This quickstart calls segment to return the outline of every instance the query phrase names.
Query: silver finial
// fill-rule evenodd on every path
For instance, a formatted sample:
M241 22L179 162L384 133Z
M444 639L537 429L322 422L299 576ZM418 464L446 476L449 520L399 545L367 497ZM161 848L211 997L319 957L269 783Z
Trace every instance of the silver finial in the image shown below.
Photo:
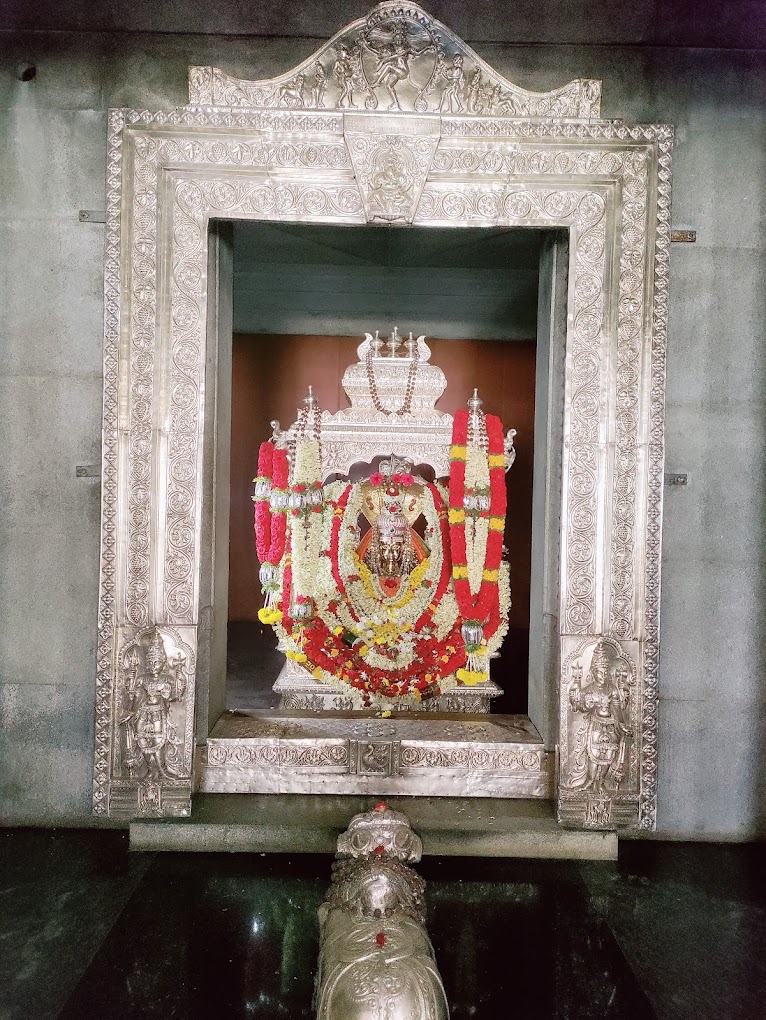
M473 394L467 403L470 410L474 415L478 413L483 405L483 400L478 395L478 389L474 388Z
M388 341L389 353L389 357L393 358L397 356L396 351L400 344L400 340L398 332L398 327L395 325Z
M308 410L312 410L316 407L317 403L317 399L313 393L313 386L309 384L308 388L308 392L307 396L303 398L303 403Z

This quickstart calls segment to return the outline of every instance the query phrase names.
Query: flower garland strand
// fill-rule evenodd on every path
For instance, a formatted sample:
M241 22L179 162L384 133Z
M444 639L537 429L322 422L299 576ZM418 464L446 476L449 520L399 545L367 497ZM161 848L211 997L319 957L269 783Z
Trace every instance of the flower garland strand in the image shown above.
M279 594L279 565L285 552L288 466L286 450L275 448L273 442L263 442L259 450L258 476L255 480L254 509L254 523L257 555L261 563L260 578L263 592L266 597L264 607L257 613L262 623L273 624L282 616L277 605Z
M258 460L258 474L254 481L255 485L254 502L254 526L258 559L262 564L266 561L271 541L271 521L270 498L272 483L272 475L274 448L273 442L264 442L260 444Z
M313 595L316 589L316 574L323 545L323 525L324 495L321 479L321 450L319 440L314 437L302 437L296 441L293 479L288 502L291 521L291 540L293 603L289 613L299 625L312 619L315 611ZM303 644L303 634L301 634L301 649Z
M466 653L461 640L460 623L456 606L454 617L438 636L435 617L449 588L451 568L448 555L441 556L439 576L432 581L424 577L421 581L429 599L415 622L404 625L392 621L378 622L359 615L346 589L346 579L340 565L342 536L353 485L348 485L328 507L329 540L327 553L334 591L326 606L322 598L316 615L299 630L290 626L289 636L296 649L288 652L289 657L304 664L318 680L342 680L358 691L365 705L371 704L371 698L421 700L440 695L442 680L466 663ZM446 550L449 540L446 507L437 486L427 485L434 507L442 548ZM403 657L401 653L404 643L413 642L413 655ZM289 582L285 569L285 592Z
M505 464L502 424L496 416L486 415L486 427L488 443L487 460L490 484L488 520L489 524L478 592L472 592L468 575L476 570L476 564L469 564L466 537L466 471L469 412L460 409L454 416L450 466L449 503L449 527L454 591L463 624L461 631L468 659L468 669L458 670L457 675L463 682L476 683L488 679L486 640L498 626L500 614L498 581L501 561L506 509Z

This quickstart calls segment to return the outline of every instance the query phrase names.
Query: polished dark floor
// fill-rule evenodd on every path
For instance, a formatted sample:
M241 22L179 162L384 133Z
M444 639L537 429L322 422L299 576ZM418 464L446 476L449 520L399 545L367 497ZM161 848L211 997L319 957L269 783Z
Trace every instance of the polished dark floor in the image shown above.
M264 1020L310 1017L313 975L318 945L316 912L329 881L330 858L319 856L129 854L123 832L0 830L0 1020L56 1018L256 1018ZM766 853L762 847L643 843L624 843L619 864L430 858L418 868L428 881L429 927L455 1020L509 1018L761 1018L766 1016Z

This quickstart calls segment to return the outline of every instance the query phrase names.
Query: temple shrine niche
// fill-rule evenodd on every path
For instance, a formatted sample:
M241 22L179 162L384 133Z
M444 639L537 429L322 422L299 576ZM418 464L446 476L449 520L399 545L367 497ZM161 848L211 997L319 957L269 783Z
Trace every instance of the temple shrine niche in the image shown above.
M558 823L575 828L654 828L657 796L659 616L672 128L601 118L601 82L582 77L540 93L511 82L420 6L385 2L343 29L305 61L271 80L253 81L210 66L189 68L189 105L168 112L110 111L107 188L101 570L94 754L94 814L113 817L190 815L195 792L315 792L555 798ZM499 537L498 478L512 455L500 425L476 403L451 418L434 407L438 376L423 338L403 339L386 351L369 335L344 383L352 406L331 416L308 400L296 420L265 449L255 511L260 514L266 613L288 660L277 681L281 710L239 716L225 712L229 382L232 258L226 224L241 221L425 230L533 228L557 234L540 264L538 352L548 367L538 390L543 462L533 515L534 606L530 622L529 717L486 712L495 692L490 669L502 635L509 594Z
M477 391L454 417L433 406L446 387L444 373L431 363L425 336L400 339L396 326L387 341L368 333L357 351L359 361L345 370L342 384L352 406L335 414L322 412L310 391L296 422L285 432L274 422L274 437L261 445L255 491L255 530L265 602L259 619L273 626L288 661L276 684L283 708L463 711L489 711L489 699L500 691L490 679L490 664L507 632L510 603L510 567L503 546L506 501L505 476L515 457L513 428L505 433L497 416L485 414ZM351 481L346 474L360 459L370 465L360 480Z

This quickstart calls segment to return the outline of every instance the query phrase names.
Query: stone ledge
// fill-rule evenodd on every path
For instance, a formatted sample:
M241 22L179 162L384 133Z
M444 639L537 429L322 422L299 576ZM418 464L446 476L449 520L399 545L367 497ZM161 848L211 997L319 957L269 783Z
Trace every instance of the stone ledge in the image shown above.
M194 798L191 819L139 820L130 824L130 849L137 851L287 853L334 853L337 836L347 825L353 813L369 809L374 799L365 797L236 795L199 795ZM594 860L617 860L617 833L565 830L556 823L552 802L446 798L395 798L387 798L391 806L405 813L423 841L424 855Z

